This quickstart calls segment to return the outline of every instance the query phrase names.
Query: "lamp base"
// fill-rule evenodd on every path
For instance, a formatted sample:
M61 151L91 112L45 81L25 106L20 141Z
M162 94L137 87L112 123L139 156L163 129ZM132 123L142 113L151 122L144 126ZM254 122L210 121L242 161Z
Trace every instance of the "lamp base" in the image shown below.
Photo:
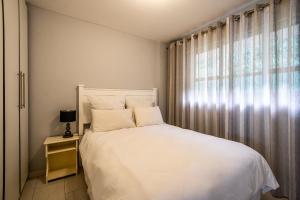
M70 130L70 123L67 123L66 126L66 130L64 136L63 134L63 138L68 138L73 137L73 135Z
M72 132L71 134L67 134L63 135L63 138L68 138L73 137L73 136Z

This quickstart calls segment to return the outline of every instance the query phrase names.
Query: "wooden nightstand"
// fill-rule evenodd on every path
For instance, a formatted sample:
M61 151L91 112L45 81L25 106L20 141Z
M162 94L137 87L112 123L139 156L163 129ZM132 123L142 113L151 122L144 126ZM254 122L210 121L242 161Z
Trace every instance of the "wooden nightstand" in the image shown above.
M78 134L74 134L74 136L69 138L64 138L61 136L47 137L44 143L45 147L46 167L46 183L51 180L73 174L77 175L78 171L78 152L79 138Z

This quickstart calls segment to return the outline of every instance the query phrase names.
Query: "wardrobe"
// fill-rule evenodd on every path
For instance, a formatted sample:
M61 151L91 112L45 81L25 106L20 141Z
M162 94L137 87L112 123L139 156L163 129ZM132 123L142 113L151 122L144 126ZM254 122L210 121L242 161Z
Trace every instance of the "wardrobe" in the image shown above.
M1 73L1 88L0 111L2 120L0 124L2 132L0 137L1 143L0 157L2 161L0 167L1 173L0 178L1 190L1 198L7 200L18 200L25 183L28 176L28 101L28 72L27 17L27 8L25 0L1 0L1 35L0 33L1 41L0 59Z

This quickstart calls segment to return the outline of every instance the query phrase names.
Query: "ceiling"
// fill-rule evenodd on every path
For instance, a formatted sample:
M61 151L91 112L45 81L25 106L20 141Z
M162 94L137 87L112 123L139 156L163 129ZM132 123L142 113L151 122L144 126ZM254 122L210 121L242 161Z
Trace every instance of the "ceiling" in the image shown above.
M106 26L116 30L128 33L145 38L153 40L166 42L175 39L212 20L227 13L231 10L238 8L243 4L249 2L249 0L224 0L220 1L212 0L71 0L27 0L29 3L42 8L50 10L76 18L88 21L97 24Z

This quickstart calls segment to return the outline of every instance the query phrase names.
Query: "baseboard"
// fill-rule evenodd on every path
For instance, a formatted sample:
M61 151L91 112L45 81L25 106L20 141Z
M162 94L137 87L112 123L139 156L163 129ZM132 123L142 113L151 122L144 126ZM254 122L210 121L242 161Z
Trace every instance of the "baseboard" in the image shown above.
M43 170L36 170L38 171L33 171L29 173L29 177L30 179L32 178L41 177L39 176L44 176L45 175L45 171Z

